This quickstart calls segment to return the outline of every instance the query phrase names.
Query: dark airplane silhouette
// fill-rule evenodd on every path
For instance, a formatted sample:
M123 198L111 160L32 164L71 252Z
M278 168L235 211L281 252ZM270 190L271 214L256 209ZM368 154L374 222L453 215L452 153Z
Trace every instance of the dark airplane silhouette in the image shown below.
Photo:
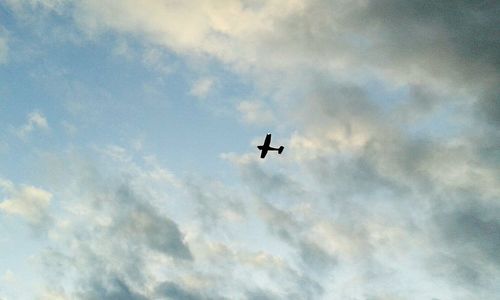
M274 148L270 146L271 138L271 134L267 134L263 145L257 146L258 149L261 150L261 158L265 158L266 155L268 151L278 151L278 154L281 154L284 148L284 146L280 146L279 148Z

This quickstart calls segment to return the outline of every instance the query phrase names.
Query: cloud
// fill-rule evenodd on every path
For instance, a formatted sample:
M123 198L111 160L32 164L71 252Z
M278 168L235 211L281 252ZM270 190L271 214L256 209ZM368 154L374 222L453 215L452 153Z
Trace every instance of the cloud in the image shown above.
M24 138L25 137L36 129L47 130L49 129L49 126L47 120L43 114L37 111L33 111L27 115L27 120L26 124L20 127L17 131L18 136L22 138Z
M456 274L461 284L482 285L493 285L494 283L490 281L491 277L487 275L489 268L482 263L486 262L499 266L500 264L500 257L496 250L500 242L498 235L500 228L500 223L497 218L499 211L498 206L489 204L483 205L474 202L474 205L466 204L451 211L445 211L435 214L436 222L439 227L440 237L454 250L447 252L451 259L457 259L455 267L458 271ZM478 271L483 270L486 274Z
M8 38L5 32L5 28L4 30L0 25L0 64L3 64L7 62L8 58L9 47L8 46Z
M246 299L251 300L260 300L258 299L267 300L275 299L279 298L278 296L268 291L257 289L255 290L247 291L246 295Z
M87 299L91 300L104 299L113 299L136 300L144 300L148 298L132 291L128 285L118 278L111 278L108 282L104 283L99 281L92 282L88 288L82 292L79 296L80 299Z
M48 289L46 289L39 295L38 299L43 300L65 300L69 299L65 293L60 291L55 291Z
M209 55L240 70L287 70L298 71L297 66L324 70L334 70L357 75L365 69L378 73L393 82L436 84L442 87L450 84L455 87L465 84L468 88L478 84L491 86L498 77L498 56L493 23L495 19L495 5L489 2L452 4L444 3L424 5L389 0L383 1L354 2L317 0L313 1L269 1L248 3L244 1L230 1L224 4L200 1L185 3L168 3L158 0L139 1L129 0L121 2L107 1L81 1L71 5L65 1L38 1L30 5L62 11L72 16L81 29L90 34L96 35L109 30L140 37L151 43L185 55L204 54ZM11 0L9 6L28 8L30 4L21 5Z
M241 200L243 196L239 194L237 190L226 187L223 183L216 181L213 182L208 180L194 177L184 180L183 185L185 189L192 197L196 204L197 217L202 223L206 231L222 226L230 226L235 223L242 221L246 216L246 208L244 204Z
M142 58L143 63L147 66L151 68L164 75L171 73L173 69L173 67L167 64L167 58L163 50L156 48L152 47L154 48L149 48L144 51ZM122 46L117 50L122 52L121 55L125 55L132 56L125 51L131 51L126 48Z
M293 64L305 63L310 64L322 59L325 66L346 67L367 65L410 79L416 75L422 80L428 80L420 76L422 71L432 78L465 80L465 74L475 82L496 72L488 62L497 59L491 23L495 18L491 4L431 4L424 7L412 3L402 4L397 1L370 2L316 1L273 1L248 4L242 1L231 1L223 5L200 1L175 5L155 0L142 2L141 10L135 9L140 2L130 0L120 3L109 1L85 1L75 5L75 19L84 30L96 32L110 30L144 36L149 41L181 53L206 53L233 65L258 68L289 67ZM481 75L478 70L488 71ZM412 72L403 72L409 67ZM479 51L473 51L474 44Z
M41 5L46 8L54 7L72 16L82 31L94 36L109 31L135 36L148 43L196 60L201 55L215 58L238 72L253 75L252 79L269 89L300 89L306 85L316 86L313 76L318 73L349 82L364 82L375 79L390 89L407 86L418 86L421 93L437 99L436 95L428 95L429 91L440 90L441 98L461 101L464 95L478 94L478 101L464 101L463 105L474 105L474 110L494 104L495 87L499 77L497 48L494 29L495 5L489 2L473 3L420 5L412 3L402 4L393 0L360 2L330 1L267 1L250 4L244 1L229 1L223 5L201 1L186 3L167 3L158 0L140 1L128 0L123 2L107 1L81 1L71 5L63 1ZM203 79L193 86L193 95L204 95L210 87L210 80ZM428 103L427 107L436 107L436 103Z
M137 240L142 242L152 249L182 259L192 259L191 253L182 240L182 235L175 223L169 219L157 214L150 206L138 201L135 194L126 187L120 187L116 195L120 202L123 216L118 216L115 220L117 228L110 228L113 232L115 229L117 234L124 234L125 239L129 238L133 236ZM121 224L122 220L126 222Z
M53 195L49 192L33 186L24 185L18 186L9 181L3 180L0 183L0 188L4 191L5 197L1 203L0 201L0 211L1 211L7 214L20 216L35 227L45 227L49 225L51 221L51 217L49 210Z
M318 85L295 112L298 130L291 135L288 145L288 160L260 162L254 155L226 156L241 171L241 178L261 204L260 216L274 235L297 252L297 260L303 263L302 272L321 286L324 295L338 299L350 297L409 298L419 295L438 298L457 297L472 298L480 292L482 298L494 300L496 289L490 279L500 272L492 249L496 247L498 204L493 200L499 197L497 164L482 163L483 152L475 137L466 134L441 138L412 135L405 120L398 119L397 111L388 111L374 101L368 90L363 87L318 80ZM414 283L395 288L386 285L395 278ZM331 274L333 279L327 282L317 274Z
M214 79L210 78L203 78L194 82L191 88L189 93L199 98L203 98L207 96L210 91L212 90L214 83Z
M262 102L256 101L242 101L237 105L237 109L241 114L244 122L251 124L258 124L262 125L271 123L274 119L272 112L267 108L265 106Z
M320 293L321 289L316 282L295 268L292 262L256 244L252 247L244 246L253 239L255 214L252 196L217 181L195 177L165 179L153 175L164 169L156 162L148 159L146 165L142 165L135 159L124 160L111 153L94 151L98 155L91 160L76 159L75 155L54 157L48 160L51 166L58 165L57 160L72 159L63 164L72 168L55 169L54 177L59 181L58 196L66 199L47 235L51 246L36 259L46 274L46 292L78 299L148 299L155 298L216 299L246 296L247 291L253 295L259 290L269 290L270 295L277 295L281 298L309 298ZM307 245L301 255L323 251ZM269 233L258 231L263 238ZM181 210L170 210L181 205ZM309 265L316 266L314 259Z
M261 97L259 101L243 101L235 107L249 123L268 120L273 130L272 116L280 116L283 135L288 137L286 159L261 160L253 153L224 155L240 173L236 190L212 180L183 179L161 169L138 167L125 148L109 147L100 152L108 158L112 173L99 163L77 172L81 178L72 184L65 182L76 175L63 176L64 186L75 187L67 213L50 232L67 250L49 252L44 258L53 274L72 274L76 298L113 298L138 299L163 296L191 299L217 298L352 299L424 298L451 299L495 299L499 291L492 279L500 277L498 251L500 179L498 153L498 104L499 58L495 22L499 11L493 2L309 1L279 1L177 2L128 0L124 1L83 1L61 6L83 32L96 37L109 31L131 37L194 61L201 58L213 59L253 83ZM191 93L198 97L207 96L214 82L206 78L194 83ZM27 133L44 126L39 117L25 125ZM163 207L177 207L178 216ZM156 52L144 58L156 62Z
M155 194L151 191L152 186L142 186L141 181L152 182L144 178L142 172L138 173L132 163L105 153L100 157L105 160L98 169L89 160L82 164L74 164L76 174L67 169L62 170L64 180L63 185L70 188L58 188L60 195L66 199L62 211L58 214L53 226L49 230L49 237L52 244L59 246L49 248L37 258L44 270L48 272L47 285L52 291L66 290L69 298L86 299L149 299L148 286L161 278L161 274L153 270L160 264L167 269L172 268L177 264L187 264L194 259L192 252L186 243L184 234L176 223L154 204ZM105 165L122 165L122 174L110 172ZM67 278L71 278L71 284L60 280L60 274L67 274Z
M175 283L171 282L164 282L156 287L156 293L160 299L170 299L189 300L208 299L203 296L190 291L186 290Z
M15 284L17 280L16 281L16 276L14 274L11 270L6 270L1 278L1 279L3 282L8 284L11 285Z

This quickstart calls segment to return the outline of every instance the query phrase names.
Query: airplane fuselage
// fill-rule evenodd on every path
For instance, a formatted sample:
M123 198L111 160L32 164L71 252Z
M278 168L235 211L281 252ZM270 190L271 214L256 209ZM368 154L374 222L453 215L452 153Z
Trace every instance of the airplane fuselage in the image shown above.
M270 151L279 151L279 148L270 147L266 147L267 150ZM261 146L257 146L258 149L261 150L265 147L262 145Z

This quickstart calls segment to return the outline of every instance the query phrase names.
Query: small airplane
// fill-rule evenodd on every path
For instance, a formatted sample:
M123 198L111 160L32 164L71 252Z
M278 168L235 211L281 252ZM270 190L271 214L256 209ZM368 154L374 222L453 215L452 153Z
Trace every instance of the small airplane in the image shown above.
M257 146L258 149L262 151L261 152L260 158L264 159L268 151L278 151L278 154L281 154L284 148L284 146L280 146L279 148L274 148L270 146L271 138L271 133L267 134L263 145Z

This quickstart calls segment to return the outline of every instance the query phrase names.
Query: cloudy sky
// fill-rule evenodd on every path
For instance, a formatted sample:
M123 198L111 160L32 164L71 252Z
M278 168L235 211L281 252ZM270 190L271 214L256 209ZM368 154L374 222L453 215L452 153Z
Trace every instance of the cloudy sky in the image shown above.
M0 0L0 300L121 299L334 299L345 300L440 299L497 299L500 294L500 68L500 6L497 1L297 0L192 0ZM286 146L282 156L272 152L262 161L256 148L267 132L273 132L273 144Z

